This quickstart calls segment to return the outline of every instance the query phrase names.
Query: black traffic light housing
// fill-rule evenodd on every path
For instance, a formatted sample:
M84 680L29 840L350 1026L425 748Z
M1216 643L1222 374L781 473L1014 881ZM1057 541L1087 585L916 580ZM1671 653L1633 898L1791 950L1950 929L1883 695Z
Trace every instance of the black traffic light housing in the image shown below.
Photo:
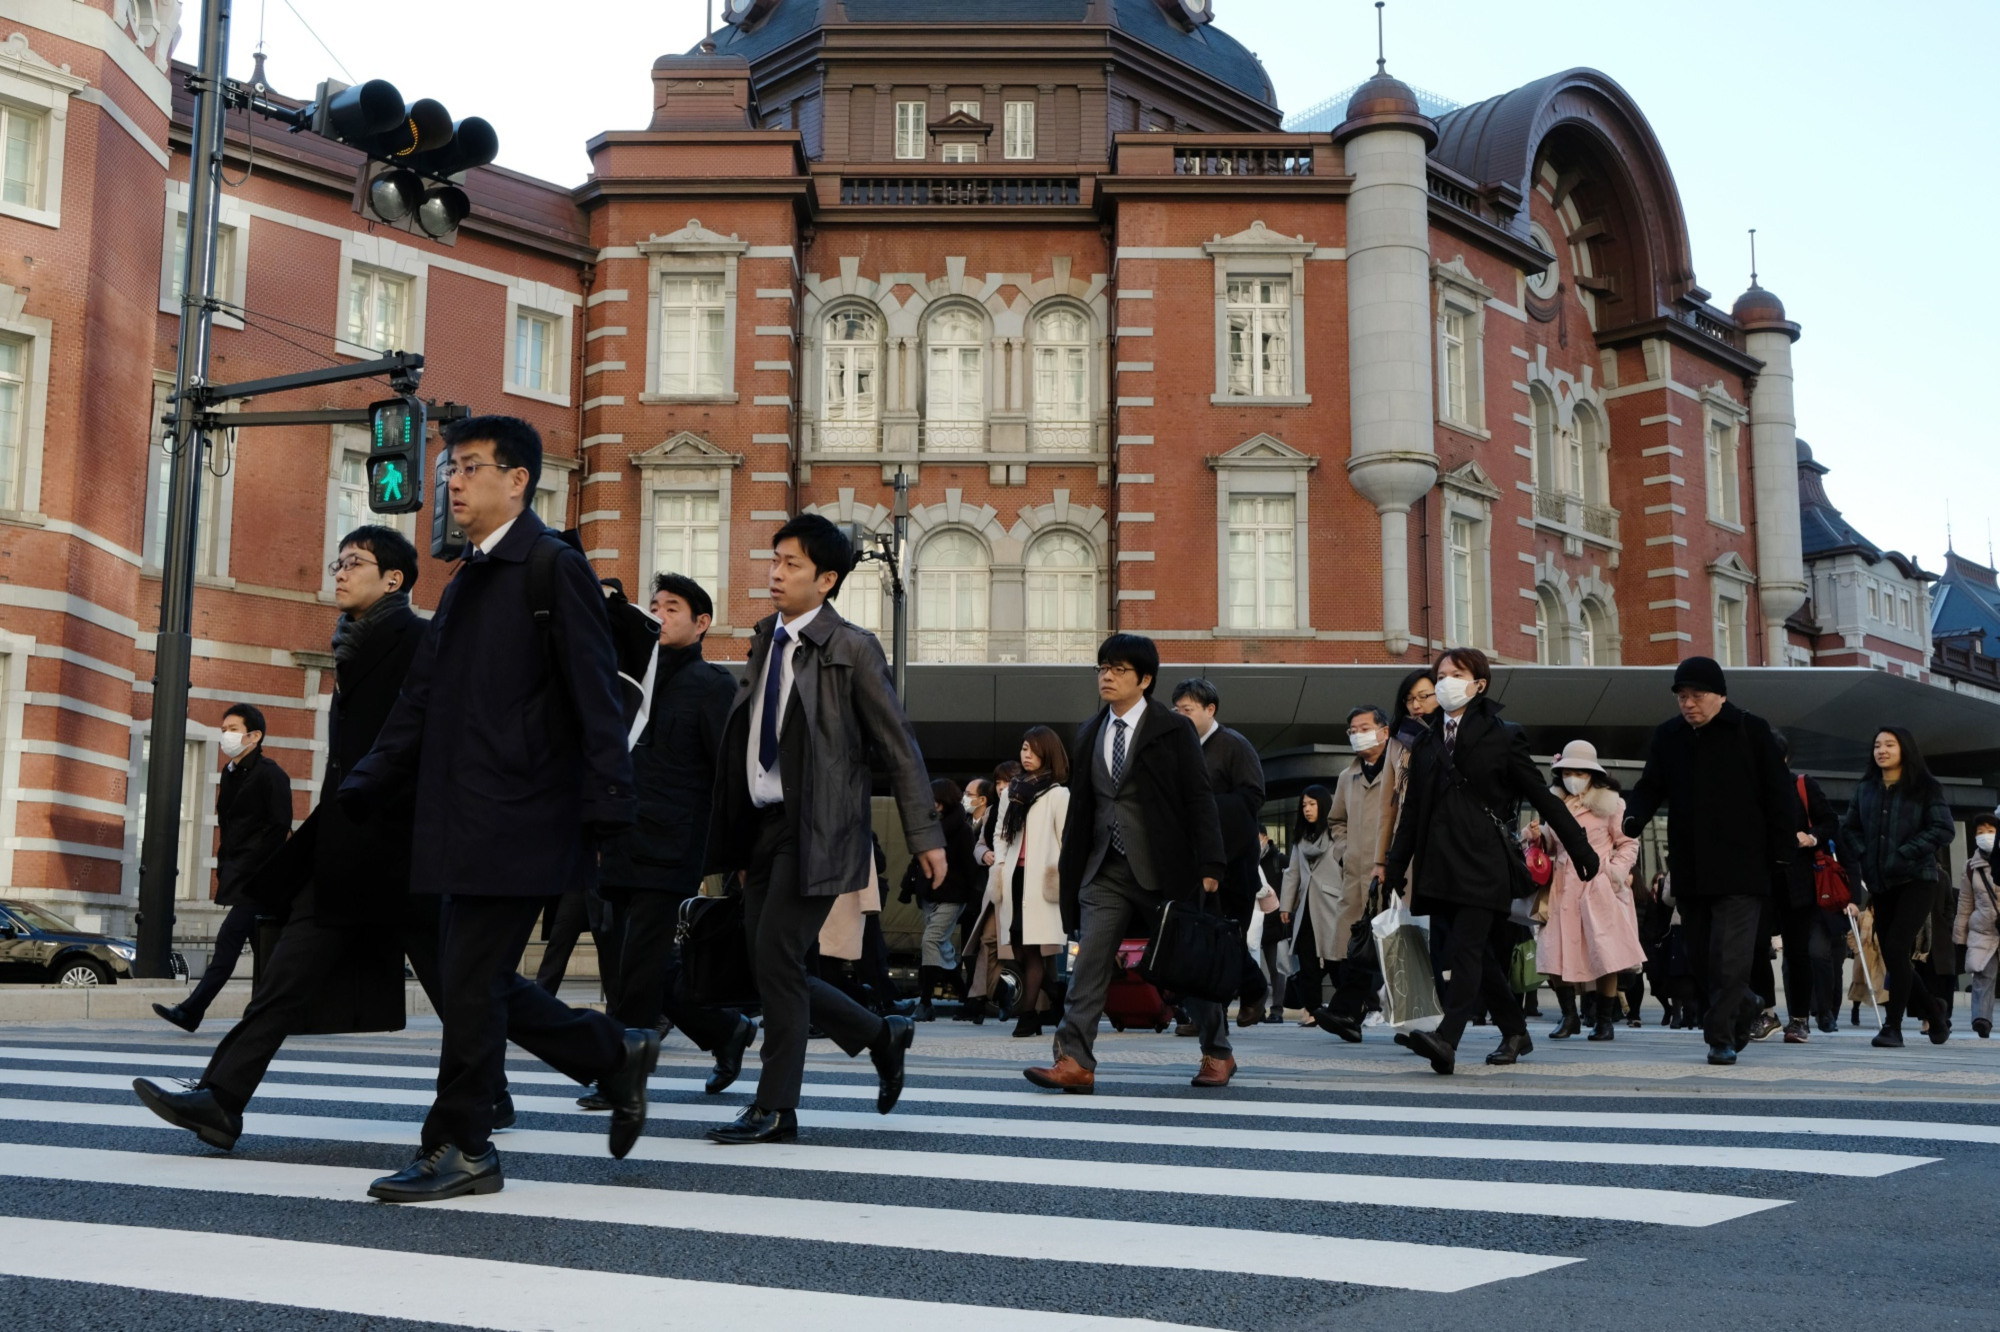
M445 106L431 98L405 103L400 92L388 81L374 80L349 87L330 80L321 84L315 104L299 118L298 126L351 145L390 169L362 179L369 209L386 222L411 225L437 240L448 238L471 211L470 201L458 183L471 168L491 164L498 157L498 134L484 118L470 117L454 122Z
M370 511L380 514L400 514L418 512L422 507L424 462L422 457L426 428L426 405L412 394L373 403L370 407L371 448L367 463Z

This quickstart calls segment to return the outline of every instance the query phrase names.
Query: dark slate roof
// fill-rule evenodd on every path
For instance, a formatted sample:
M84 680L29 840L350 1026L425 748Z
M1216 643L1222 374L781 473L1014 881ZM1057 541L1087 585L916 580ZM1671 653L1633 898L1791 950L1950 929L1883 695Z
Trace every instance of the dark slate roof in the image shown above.
M2000 591L1994 570L1953 552L1947 552L1945 571L1932 593L1931 631L1934 638L1955 634L1983 631L1989 653L2000 652Z
M1276 107L1275 91L1259 60L1237 41L1211 24L1185 30L1168 17L1155 0L1109 0L1114 25L1125 34L1264 104ZM1089 0L845 0L844 9L849 23L919 26L947 23L1082 23L1090 10ZM749 32L730 25L719 26L714 37L719 53L740 55L753 62L806 35L838 12L828 0L781 0L768 17Z
M1804 440L1798 440L1797 447L1799 481L1802 551L1806 560L1846 553L1859 553L1871 564L1888 559L1905 578L1922 581L1935 578L1908 557L1897 551L1883 551L1850 524L1826 494L1823 479L1830 469L1816 461Z

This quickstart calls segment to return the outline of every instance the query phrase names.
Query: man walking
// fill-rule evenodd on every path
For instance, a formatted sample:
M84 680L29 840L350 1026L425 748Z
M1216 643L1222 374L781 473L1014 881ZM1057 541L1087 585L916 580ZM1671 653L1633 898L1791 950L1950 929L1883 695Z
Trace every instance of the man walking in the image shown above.
M217 931L212 956L197 986L176 1006L151 1005L158 1016L191 1033L200 1025L210 1004L233 974L242 950L255 932L259 909L243 895L244 884L284 843L291 830L292 803L289 776L281 766L264 755L265 717L255 705L237 702L227 710L220 727L224 765L216 801L219 836L216 903L229 909Z
M619 921L620 948L610 1012L625 1028L658 1028L663 1015L717 1061L704 1090L717 1095L735 1081L757 1025L736 1011L682 1004L676 994L680 965L675 935L681 904L700 892L722 732L738 684L729 670L703 660L703 643L713 618L713 599L692 577L666 572L656 577L650 611L659 624L650 707L631 754L638 805L638 825L604 845L599 865L600 889ZM611 1108L595 1093L578 1102L589 1110Z
M1390 737L1386 712L1374 704L1352 708L1347 721L1349 743L1356 757L1336 781L1325 819L1328 831L1328 852L1340 867L1341 892L1335 915L1336 950L1345 950L1353 927L1363 919L1376 875L1372 850L1381 844L1395 796L1395 772L1386 761ZM1336 987L1332 997L1316 1016L1318 1027L1353 1044L1362 1041L1362 1021L1382 979L1372 962L1343 957L1334 964Z
M578 1082L596 1082L613 1107L609 1150L623 1158L644 1128L646 1080L657 1060L658 1033L623 1029L604 1013L567 1007L517 972L519 961L546 897L595 877L594 837L600 841L633 825L636 812L610 629L597 581L581 554L554 535L526 505L541 471L541 439L532 426L518 418L486 415L447 425L449 505L472 550L443 595L391 715L372 749L338 788L338 798L361 818L415 788L413 888L443 896L439 966L443 1031L437 1096L423 1127L422 1151L406 1169L375 1182L369 1194L387 1201L422 1201L500 1189L503 1175L490 1139L508 1039ZM532 590L545 573L552 606L531 606Z
M744 922L753 973L763 1006L762 1071L755 1100L737 1120L706 1135L725 1145L794 1140L809 1029L823 1031L851 1057L867 1049L879 1075L878 1112L889 1113L899 1097L914 1026L907 1016L880 1017L810 972L807 958L836 898L866 885L873 860L868 755L885 766L909 846L936 887L946 878L946 855L928 774L875 636L846 622L830 605L854 560L847 538L825 517L809 513L792 518L774 536L767 584L775 612L755 626L746 677L725 722L717 779L711 864L727 872L743 871Z
M1196 730L1222 839L1226 865L1215 902L1242 931L1249 951L1248 934L1262 882L1259 871L1261 813L1265 795L1264 775L1256 748L1242 734L1218 722L1219 692L1209 679L1196 677L1181 681L1174 690L1173 709L1188 718ZM1246 1027L1262 1021L1269 988L1252 952L1239 992L1237 1025Z
M1729 1065L1748 1043L1757 1008L1748 982L1756 932L1775 877L1787 874L1799 849L1791 781L1771 729L1765 721L1729 703L1723 669L1711 658L1693 657L1680 662L1672 681L1680 715L1660 725L1651 739L1644 771L1627 802L1624 831L1637 837L1663 803L1669 810L1668 861L1696 982L1708 997L1705 1025L1709 1064Z
M290 895L289 916L242 1019L226 1033L192 1090L170 1092L143 1078L133 1083L140 1100L169 1122L192 1131L210 1144L228 1151L242 1133L242 1113L286 1038L309 1031L399 1029L403 1023L404 955L436 1005L437 903L433 897L411 898L409 890L412 825L407 802L390 803L372 822L356 822L331 798L354 764L368 752L392 709L424 633L424 622L410 608L410 591L418 577L418 552L393 528L365 525L343 538L333 565L335 602L342 612L333 637L336 688L329 707L327 761L319 804L288 845L247 890L262 908L276 907L271 890Z
M1098 688L1105 707L1077 731L1059 874L1064 927L1079 939L1065 1013L1054 1040L1054 1065L1024 1070L1028 1080L1040 1087L1087 1094L1094 1086L1094 1040L1122 939L1155 929L1161 909L1171 900L1200 910L1205 894L1216 894L1225 868L1223 840L1197 734L1187 718L1150 700L1159 665L1157 648L1150 638L1118 632L1105 640L1098 650ZM1191 996L1183 1000L1200 1039L1202 1058L1193 1086L1225 1087L1236 1069L1223 1004Z

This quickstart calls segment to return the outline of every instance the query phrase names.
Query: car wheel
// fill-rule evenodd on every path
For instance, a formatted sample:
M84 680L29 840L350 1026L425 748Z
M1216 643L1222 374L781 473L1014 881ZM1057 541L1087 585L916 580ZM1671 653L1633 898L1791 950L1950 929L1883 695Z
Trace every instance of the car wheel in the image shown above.
M73 959L58 964L55 970L56 984L65 987L93 987L112 983L112 979L108 972L97 962L87 959Z

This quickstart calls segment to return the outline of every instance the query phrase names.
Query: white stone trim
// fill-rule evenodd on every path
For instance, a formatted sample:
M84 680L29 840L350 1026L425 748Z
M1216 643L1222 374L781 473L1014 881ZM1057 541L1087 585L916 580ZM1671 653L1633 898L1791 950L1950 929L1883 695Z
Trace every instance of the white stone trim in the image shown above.
M357 359L375 359L385 352L350 341L347 321L350 285L356 265L409 280L410 295L401 342L384 350L423 351L429 255L384 234L350 233L341 234L333 327L335 353Z
M646 321L646 377L640 402L737 402L736 355L739 259L756 256L753 247L735 235L723 236L704 227L692 217L683 228L663 236L656 235L634 247L635 256L648 259L648 303ZM666 275L687 276L719 275L723 283L723 360L719 393L665 394L661 388L664 350L663 325L663 285Z
M224 193L219 196L217 216L219 232L230 232L231 263L226 290L218 291L217 296L228 306L240 311L246 304L251 212L236 196ZM168 180L166 184L159 292L159 310L179 318L181 305L173 294L173 284L178 275L174 270L174 236L177 222L187 215L187 186L185 181ZM241 330L244 326L241 315L218 309L211 317L216 325ZM222 245L218 235L218 252Z
M26 294L0 283L0 333L25 343L25 400L21 421L14 503L10 508L0 510L0 518L11 518L47 528L53 525L39 513L47 424L48 390L53 327L51 320L25 313Z
M1310 524L1309 519L1310 476L1320 462L1319 456L1307 454L1268 434L1258 434L1218 456L1205 460L1216 476L1216 635L1253 636L1269 633L1311 634ZM1230 518L1230 501L1236 494L1289 497L1294 503L1294 625L1286 631L1226 625Z
M1244 231L1228 237L1217 235L1198 250L1213 261L1214 285L1214 344L1215 388L1210 400L1216 405L1310 406L1312 399L1307 389L1304 309L1305 263L1319 247L1300 236L1291 238L1269 230L1261 219ZM1229 394L1227 337L1228 283L1232 277L1286 277L1291 297L1290 324L1290 394L1255 396Z
M711 628L729 631L732 536L732 483L734 471L745 461L742 455L730 453L695 432L682 431L631 457L628 464L639 472L638 573L641 585L649 586L655 572L654 533L657 495L668 492L714 493L718 502L718 558L717 586L710 589L716 613ZM748 516L749 521L769 521L772 515L753 511ZM784 522L790 515L779 512L775 521Z
M1471 273L1460 254L1449 261L1432 264L1435 295L1434 332L1436 347L1433 358L1438 421L1444 424L1484 435L1487 431L1484 367L1485 310L1495 294ZM1464 346L1466 402L1464 411L1456 416L1448 411L1445 396L1447 382L1445 337L1447 313L1456 313L1466 318L1467 330Z
M526 279L518 279L508 285L502 326L502 393L564 407L571 406L571 370L574 360L574 330L577 307L576 294ZM556 326L552 358L551 391L540 391L514 383L514 328L517 315L525 312L553 320Z
M57 66L33 51L26 34L15 30L0 46L0 102L38 118L42 126L39 169L40 199L35 207L0 201L0 215L52 228L60 226L69 97L88 89L88 81L70 73L67 65ZM10 3L11 16L18 17L20 11Z

